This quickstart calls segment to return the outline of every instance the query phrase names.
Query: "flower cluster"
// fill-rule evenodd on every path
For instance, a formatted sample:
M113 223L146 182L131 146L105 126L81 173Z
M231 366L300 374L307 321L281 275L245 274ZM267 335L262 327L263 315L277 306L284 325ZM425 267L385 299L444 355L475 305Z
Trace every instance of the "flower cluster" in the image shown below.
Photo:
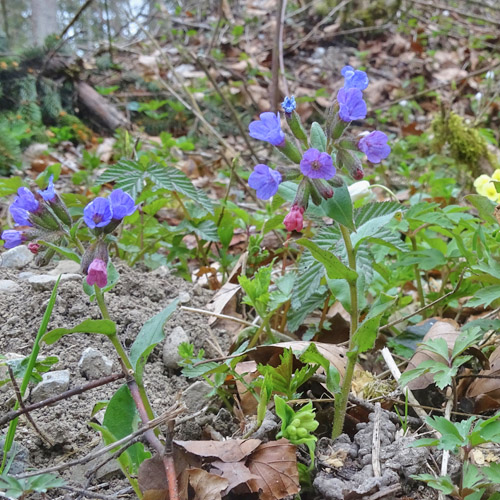
M479 176L474 182L474 186L478 194L484 196L497 203L500 203L500 193L498 193L495 184L496 183L492 181L500 182L500 169L496 169L491 176L491 177L485 174Z
M14 229L4 230L1 235L5 248L11 249L28 241L28 249L38 256L38 263L47 263L54 254L53 248L48 248L43 242L49 242L57 247L66 245L65 240L74 241L75 237L71 230L73 226L73 220L67 208L55 190L53 176L51 176L47 188L33 192L25 187L19 188L16 196L9 210L15 225ZM83 210L83 220L93 233L96 240L83 253L81 264L82 270L87 276L86 280L89 285L96 285L102 288L107 282L107 270L108 256L106 235L110 233L122 222L123 218L133 213L136 208L132 197L120 189L116 189L106 198L99 197L90 202Z
M362 164L356 149L365 154L368 161L372 163L379 163L389 155L391 150L387 135L380 131L366 132L360 135L357 141L353 136L346 136L346 131L352 121L366 118L367 107L362 95L370 82L365 71L356 70L350 66L345 66L341 72L344 79L344 85L338 92L336 101L325 129L314 123L309 136L304 129L296 109L297 105L294 96L284 98L282 106L288 126L295 140L291 140L283 130L279 113L265 112L260 115L260 119L249 123L249 136L275 146L280 153L294 164L274 169L265 164L257 164L249 178L249 186L256 190L258 199L267 200L277 193L282 181L300 179L296 196L289 213L284 220L284 224L288 231L301 231L303 227L303 216L310 199L317 205L333 196L333 188L340 186L345 181L337 174L342 167L358 182L364 175Z

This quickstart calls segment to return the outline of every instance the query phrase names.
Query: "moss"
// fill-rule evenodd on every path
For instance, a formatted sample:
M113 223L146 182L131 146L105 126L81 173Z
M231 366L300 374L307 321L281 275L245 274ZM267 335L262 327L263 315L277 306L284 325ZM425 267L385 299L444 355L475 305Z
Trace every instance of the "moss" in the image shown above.
M498 168L498 161L488 150L486 141L479 133L476 129L465 124L463 118L452 112L444 116L442 114L433 120L432 129L435 135L434 144L440 151L443 147L448 146L451 157L459 163L465 164L470 168L473 175L479 175L480 171L480 164L481 160L487 160L494 169Z

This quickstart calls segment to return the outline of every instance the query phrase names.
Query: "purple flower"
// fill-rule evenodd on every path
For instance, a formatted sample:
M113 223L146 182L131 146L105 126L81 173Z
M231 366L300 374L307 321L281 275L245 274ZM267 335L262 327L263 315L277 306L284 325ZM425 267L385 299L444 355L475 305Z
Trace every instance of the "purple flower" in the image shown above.
M21 208L16 207L13 203L9 210L16 225L25 226L32 226L32 224L29 219L30 212Z
M347 90L351 88L355 88L361 90L366 89L369 83L369 80L366 73L364 71L356 70L350 66L345 66L340 73L345 77L344 89Z
M55 201L56 195L53 181L54 175L51 175L49 179L48 187L44 190L38 190L38 192L46 202L50 202Z
M363 99L361 89L353 88L346 90L343 88L338 91L337 100L340 107L339 114L341 119L345 122L349 122L355 120L366 118L367 109L366 104Z
M22 231L12 230L6 230L2 232L1 237L4 241L4 246L8 249L13 248L23 243L25 239L25 235Z
M301 172L306 176L312 179L330 179L335 175L336 171L331 156L314 148L309 148L303 155L300 165Z
M387 144L388 138L385 133L378 131L374 131L369 134L361 138L358 144L358 149L366 154L368 160L372 163L380 163L380 161L388 157L391 151L391 147Z
M291 98L287 96L285 98L281 105L284 111L288 114L292 113L296 108L296 102L294 97L292 94Z
M18 188L18 194L13 203L11 207L20 208L33 213L37 211L39 207L39 203L36 199L33 193L25 187Z
M86 280L89 285L97 284L98 287L101 288L105 287L107 283L107 267L105 262L99 258L95 258L92 262L88 268L88 274Z
M83 212L84 220L88 227L93 228L106 226L110 222L112 218L112 211L110 202L107 198L97 197L85 207Z
M129 194L125 193L122 189L116 189L111 193L109 197L109 201L111 205L112 214L112 218L120 220L127 216L132 214L136 209L133 198Z
M282 180L281 174L276 170L270 169L266 164L259 164L254 167L254 171L249 177L248 182L249 186L257 191L257 197L263 200L267 200L275 195Z
M260 115L260 121L254 121L249 124L249 132L250 136L256 139L266 141L275 146L282 147L285 142L285 134L281 129L281 125L279 113L265 112Z

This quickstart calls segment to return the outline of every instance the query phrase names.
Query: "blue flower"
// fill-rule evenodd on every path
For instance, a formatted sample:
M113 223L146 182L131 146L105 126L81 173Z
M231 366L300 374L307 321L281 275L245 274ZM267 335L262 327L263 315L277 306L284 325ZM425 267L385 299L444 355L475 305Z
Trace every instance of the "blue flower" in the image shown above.
M25 210L29 212L36 212L39 208L39 203L36 199L33 193L25 187L18 188L18 195L15 199L11 207L19 208Z
M338 91L337 98L340 107L339 114L340 118L345 122L349 122L355 120L366 118L367 106L363 99L361 89L353 88L346 90L342 88Z
M21 208L16 207L13 203L9 209L13 219L16 225L25 226L32 226L32 224L30 220L29 221L30 212Z
M387 158L391 151L391 147L387 144L388 138L385 133L378 131L374 131L369 134L361 138L358 144L358 149L366 154L368 160L372 163L380 163L381 160Z
M24 234L22 231L12 230L6 230L2 232L1 237L4 241L4 246L8 249L13 248L20 245L24 242Z
M46 189L44 190L38 190L38 192L46 202L50 202L54 201L57 195L56 195L54 187L53 178L54 180L54 175L51 175L49 179L49 183Z
M257 196L259 199L266 200L275 195L282 180L282 176L278 171L271 169L266 164L259 164L254 167L254 171L249 177L248 182L249 186L257 191Z
M293 95L290 97L286 96L284 100L281 105L286 114L291 114L296 108L296 103L295 98Z
M89 228L97 228L106 226L111 221L112 217L112 212L111 205L109 199L100 197L96 198L85 207L83 214L85 222Z
M366 73L360 70L355 70L350 66L345 66L340 73L345 77L344 89L347 90L353 88L357 89L362 90L366 89L369 83L369 80Z
M116 189L110 194L109 199L111 206L112 214L112 218L120 220L127 216L132 214L136 209L133 198L129 194L125 193L122 189Z
M249 124L249 133L251 137L268 142L274 146L281 147L285 144L285 134L281 129L281 125L279 113L265 112L260 115L260 121L254 121Z

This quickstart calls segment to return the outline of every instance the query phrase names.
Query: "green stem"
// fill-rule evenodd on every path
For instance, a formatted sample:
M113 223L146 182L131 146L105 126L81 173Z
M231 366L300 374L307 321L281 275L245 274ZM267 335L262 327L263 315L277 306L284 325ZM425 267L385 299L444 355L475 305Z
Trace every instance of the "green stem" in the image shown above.
M425 307L425 299L422 282L418 264L413 265L417 287L418 295L421 307ZM409 236L412 246L412 250L416 253L418 250L417 244L415 236L410 234Z
M125 350L123 347L117 334L108 336L122 362L123 366L129 373L133 375L138 387L140 395L149 419L154 419L154 413L152 409L144 387L142 383L135 375L133 367ZM106 305L102 291L96 284L94 288L96 296L96 300L101 312L103 318L109 320L111 319Z
M351 315L349 350L347 354L347 362L346 369L340 393L335 395L335 401L334 405L335 411L332 433L332 439L336 438L342 433L344 424L348 399L351 387L354 370L358 356L357 351L353 349L352 338L358 327L359 316L358 301L357 280L348 281L350 292L350 317ZM347 253L349 267L356 272L356 256L349 231L344 225L339 225Z

